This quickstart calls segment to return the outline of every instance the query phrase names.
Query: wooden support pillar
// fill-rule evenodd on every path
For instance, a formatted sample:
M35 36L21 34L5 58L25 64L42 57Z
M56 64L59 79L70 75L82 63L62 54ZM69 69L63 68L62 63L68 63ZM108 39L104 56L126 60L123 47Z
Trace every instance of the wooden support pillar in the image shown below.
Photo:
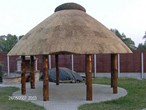
M49 82L48 69L49 68L48 63L48 56L46 55L43 56L44 68L44 73L43 86L43 99L44 101L48 101L49 99Z
M59 71L58 58L58 54L55 55L55 59L56 71L56 85L59 85L59 81L60 77L59 75Z
M87 71L86 76L86 99L87 101L91 101L92 99L92 55L86 55L86 62L87 60L86 65L86 73Z
M112 61L111 65L112 63L111 67L112 77L111 79L112 79L113 93L116 94L118 93L118 54L111 54L111 60L112 58L111 63Z
M21 76L21 94L24 95L26 94L26 75L25 77L26 73L26 65L25 56L21 56L22 63L21 64L21 73L22 71Z
M30 83L31 89L35 89L35 75L34 71L35 73L34 69L35 71L34 62L34 56L30 56L30 61L31 65L30 69L31 67L30 76Z
M113 70L114 70L113 68L114 66L113 67L114 63L113 65L114 61L113 63L114 59L114 54L111 54L111 87L113 87Z

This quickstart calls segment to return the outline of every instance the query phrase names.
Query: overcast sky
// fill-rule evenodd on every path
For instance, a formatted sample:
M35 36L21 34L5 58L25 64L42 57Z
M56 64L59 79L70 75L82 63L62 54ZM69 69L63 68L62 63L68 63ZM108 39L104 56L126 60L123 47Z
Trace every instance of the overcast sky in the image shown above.
M138 45L138 43L142 43L145 41L141 38L143 37L146 30L146 0L90 0L92 1L86 0L0 0L0 35L14 34L20 36L18 35L23 35L25 34L31 29L39 23L49 16L54 13L54 9L59 5L63 3L70 2L74 2L79 4L86 8L87 13L99 21L104 25L110 29L113 28L113 29L117 29L122 33L123 33L128 37L135 41L136 45Z

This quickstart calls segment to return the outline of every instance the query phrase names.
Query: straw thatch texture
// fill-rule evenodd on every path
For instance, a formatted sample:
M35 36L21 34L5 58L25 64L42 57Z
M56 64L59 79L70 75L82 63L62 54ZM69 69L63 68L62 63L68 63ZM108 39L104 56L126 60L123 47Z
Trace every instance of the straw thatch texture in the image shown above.
M56 12L52 15L39 24L26 34L14 47L8 54L9 55L42 55L46 54L65 53L86 54L90 54L109 53L131 53L130 49L114 34L99 22L84 12L79 10L61 10L63 11L58 11Z

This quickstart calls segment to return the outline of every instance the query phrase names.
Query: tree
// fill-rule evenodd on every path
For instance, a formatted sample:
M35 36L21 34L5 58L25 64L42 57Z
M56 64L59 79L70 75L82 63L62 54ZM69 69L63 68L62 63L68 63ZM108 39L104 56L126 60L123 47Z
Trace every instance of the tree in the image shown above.
M6 46L6 50L7 52L11 50L13 47L18 41L17 37L18 36L9 34L7 35Z
M137 50L146 50L146 40L144 42L144 44L142 43L139 44ZM146 39L146 33L145 31L145 36L144 34L143 39L145 39Z
M137 49L134 42L131 38L127 38L123 39L123 42L132 50L136 50Z
M5 49L6 36L2 35L4 36L0 36L0 51L4 51Z
M15 35L8 34L7 36L4 35L0 36L0 51L5 52L9 52L18 41L18 37Z
M143 39L146 39L146 31L145 32L145 36L144 34ZM144 44L146 44L146 40L145 40Z
M110 30L114 33L122 40L126 38L126 36L123 32L122 34L116 29L112 29Z
M140 43L137 48L137 50L146 50L146 45L141 43Z
M131 50L136 50L135 42L130 38L127 38L125 34L123 32L122 34L116 29L111 29L111 31L117 35Z
M146 38L146 32L145 30L145 36L144 34L143 38Z

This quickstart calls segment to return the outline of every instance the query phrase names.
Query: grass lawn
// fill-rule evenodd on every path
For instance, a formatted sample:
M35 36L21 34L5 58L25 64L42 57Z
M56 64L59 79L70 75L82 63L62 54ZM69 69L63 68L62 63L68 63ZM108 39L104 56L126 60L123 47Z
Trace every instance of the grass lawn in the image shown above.
M122 98L116 100L108 101L101 103L97 103L81 105L79 108L79 110L143 110L141 109L146 108L146 80L129 79L127 78L122 78L118 80L119 86L120 87L124 88L128 91L128 95L124 97L120 97ZM110 82L110 79L108 78L95 78L94 80L93 78L93 83L104 84L108 84L109 86Z
M0 86L0 110L46 110L44 108L36 105L30 102L26 102L17 100L9 100L9 96L12 96L12 93L18 90L18 88L12 87L7 87L1 88Z

